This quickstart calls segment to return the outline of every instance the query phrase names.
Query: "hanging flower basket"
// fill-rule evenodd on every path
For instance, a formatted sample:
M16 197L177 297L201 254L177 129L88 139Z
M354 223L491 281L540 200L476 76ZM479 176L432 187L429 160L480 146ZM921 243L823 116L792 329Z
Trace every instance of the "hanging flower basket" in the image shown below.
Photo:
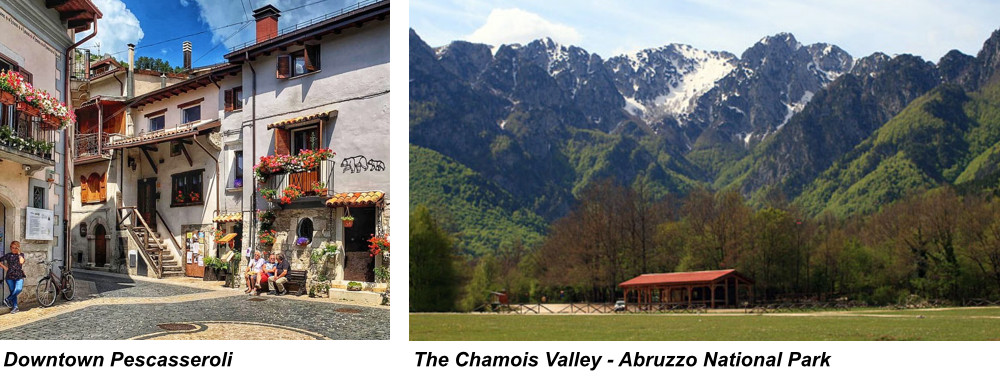
M42 128L48 130L57 129L61 127L63 121L59 118L55 116L48 114L42 114Z
M31 116L40 116L40 110L36 107L35 107L30 104L23 102L17 102L17 109L18 111Z
M16 99L14 94L4 91L0 91L0 104L3 104L10 105L14 104L15 100Z
M343 217L342 218L343 227L345 228L349 228L353 227L354 220L353 216L348 215Z

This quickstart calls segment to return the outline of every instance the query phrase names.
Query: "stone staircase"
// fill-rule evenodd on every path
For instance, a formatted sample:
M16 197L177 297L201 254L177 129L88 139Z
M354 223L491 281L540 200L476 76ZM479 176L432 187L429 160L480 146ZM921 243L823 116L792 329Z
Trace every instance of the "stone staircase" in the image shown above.
M162 256L162 269L161 278L172 277L179 277L184 276L184 269L180 264L178 259L168 248L157 232L148 230L144 225L130 225L128 227L132 233L138 245L145 250L149 258L151 259L150 266L156 266ZM149 240L146 239L146 235L149 235ZM143 248L143 242L147 243Z

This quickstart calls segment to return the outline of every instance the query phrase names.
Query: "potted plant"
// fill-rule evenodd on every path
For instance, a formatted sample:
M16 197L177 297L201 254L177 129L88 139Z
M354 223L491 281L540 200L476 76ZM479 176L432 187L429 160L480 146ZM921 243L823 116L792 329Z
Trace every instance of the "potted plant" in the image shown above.
M351 228L353 225L354 221L354 217L350 215L345 215L347 216L342 217L343 227L346 228Z
M304 194L303 190L297 185L290 185L283 189L282 192L279 204L283 205L287 205L293 203L291 202L300 197Z
M203 261L205 268L203 279L205 281L221 281L225 280L229 266L228 262L212 257L204 257Z
M214 241L215 241L217 245L224 245L225 243L220 241L226 235L225 231L220 229L216 229L214 233Z
M324 197L328 195L328 188L327 188L325 183L324 182L316 181L311 184L311 188L314 193L318 196L324 196Z
M330 284L326 282L317 282L312 285L309 290L309 296L315 298L328 298L329 294Z
M278 191L275 189L261 189L260 192L261 196L266 200L274 202L273 201L276 199Z
M380 254L388 254L389 248L390 247L388 235L380 236L372 235L372 238L368 240L369 244L369 250L372 257L376 256Z
M304 237L298 237L295 242L295 245L302 247L309 245L310 241L308 238Z
M276 240L276 235L277 231L273 230L263 230L259 232L258 237L258 241L261 245L266 246L270 246L274 244Z
M350 291L358 291L362 290L362 285L360 282L352 281L347 284L347 290Z
M313 249L310 261L315 264L321 263L328 258L335 256L339 252L340 248L336 243L324 242L317 248Z

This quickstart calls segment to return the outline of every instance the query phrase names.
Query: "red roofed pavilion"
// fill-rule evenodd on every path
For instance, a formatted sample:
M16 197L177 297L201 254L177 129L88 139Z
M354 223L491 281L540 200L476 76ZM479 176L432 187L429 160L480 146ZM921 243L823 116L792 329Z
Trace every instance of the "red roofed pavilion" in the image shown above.
M651 274L644 274L623 282L619 286L624 289L625 300L626 304L634 303L636 308L640 310L664 309L675 306L688 306L700 304L713 308L740 305L741 289L744 293L743 298L747 302L753 299L752 289L753 281L733 269L721 270Z

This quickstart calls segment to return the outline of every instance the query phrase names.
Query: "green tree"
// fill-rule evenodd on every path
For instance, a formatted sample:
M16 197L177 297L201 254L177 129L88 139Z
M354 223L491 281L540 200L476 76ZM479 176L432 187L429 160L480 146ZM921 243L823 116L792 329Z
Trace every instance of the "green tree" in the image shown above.
M507 289L496 289L500 269L496 258L491 255L487 255L480 258L473 275L472 279L466 287L466 294L461 303L461 309L467 311L471 311L484 304L489 302L489 296L492 291L503 290Z
M409 228L410 242L410 276L409 280L410 294L410 310L416 312L437 312L454 310L456 290L456 276L452 257L453 243L452 239L438 224L425 206L420 205L411 212Z

